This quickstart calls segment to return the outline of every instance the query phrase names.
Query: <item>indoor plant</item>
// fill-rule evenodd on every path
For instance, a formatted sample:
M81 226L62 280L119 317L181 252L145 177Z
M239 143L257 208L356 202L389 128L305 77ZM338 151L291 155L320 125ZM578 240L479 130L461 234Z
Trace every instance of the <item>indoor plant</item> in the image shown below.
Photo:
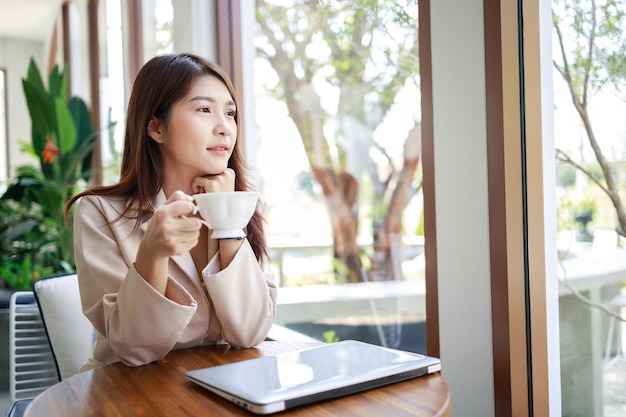
M68 73L55 65L49 76L47 90L35 61L31 59L26 77L21 80L31 120L31 140L25 148L39 160L39 167L23 166L18 168L15 177L0 199L0 276L0 287L16 289L30 289L33 280L41 276L74 270L73 250L73 242L70 224L64 220L64 204L75 193L78 183L88 181L90 172L92 151L97 136L93 129L90 114L84 101L78 97L68 97Z

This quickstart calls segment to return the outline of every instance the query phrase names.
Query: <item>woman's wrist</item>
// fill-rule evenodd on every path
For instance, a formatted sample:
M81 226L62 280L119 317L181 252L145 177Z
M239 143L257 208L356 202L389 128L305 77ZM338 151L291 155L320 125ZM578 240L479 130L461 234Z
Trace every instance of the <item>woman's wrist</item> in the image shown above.
M241 246L244 238L231 238L227 239L218 239L220 260L221 269L225 269L230 263L234 259L235 255Z

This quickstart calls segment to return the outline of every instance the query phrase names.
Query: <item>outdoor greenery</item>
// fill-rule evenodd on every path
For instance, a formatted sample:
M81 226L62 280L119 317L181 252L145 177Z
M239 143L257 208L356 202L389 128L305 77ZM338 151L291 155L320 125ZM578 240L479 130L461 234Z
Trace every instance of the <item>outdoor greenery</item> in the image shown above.
M322 336L323 338L326 343L336 343L340 341L339 337L334 330L328 330L324 332L323 331Z
M583 200L593 198L593 188L597 188L612 205L617 223L614 227L619 235L626 236L626 211L624 205L626 185L626 151L615 152L615 145L602 140L597 134L599 123L593 119L590 107L595 97L602 93L612 94L624 100L626 83L626 0L608 0L601 2L586 0L553 0L552 12L554 32L559 47L554 51L554 68L566 83L574 107L584 129L587 143L596 158L593 162L585 161L582 157L571 155L561 149L556 150L557 160L576 168L588 178L591 185L586 196L581 197ZM565 199L565 205L561 205L559 216L566 217L569 203L578 204L583 203ZM566 179L556 172L560 182ZM572 137L572 141L579 141L578 137Z
M349 0L330 2L291 1L289 5L276 0L256 0L257 33L255 43L258 58L266 63L275 75L263 78L262 86L268 94L285 103L286 109L300 136L293 139L301 141L306 152L312 179L318 185L328 210L333 236L333 268L337 282L351 282L372 279L391 279L394 275L391 249L394 237L403 234L402 214L406 206L421 189L421 126L418 105L403 107L411 112L406 130L396 125L392 131L384 130L385 120L397 111L399 95L409 90L414 98L419 96L417 0L394 1L388 0L365 1ZM373 245L371 253L362 252L356 240L360 229L371 230ZM390 144L403 149L399 156L390 151ZM299 179L308 190L313 189L307 177ZM372 224L363 224L366 218Z
M84 101L78 97L68 97L68 74L55 66L49 75L47 90L35 61L31 59L26 77L21 80L31 120L31 141L24 148L39 160L39 167L27 166L18 167L15 177L0 199L0 276L0 286L16 289L29 289L36 278L59 272L68 272L74 269L73 238L70 223L64 221L64 208L67 201L75 192L78 185L89 180L91 165L91 154L96 138L92 125L90 114Z
M557 223L558 230L571 230L582 229L582 219L587 215L590 219L589 224L595 220L597 209L597 204L594 198L583 199L578 201L573 201L569 198L563 197L560 202L560 211Z

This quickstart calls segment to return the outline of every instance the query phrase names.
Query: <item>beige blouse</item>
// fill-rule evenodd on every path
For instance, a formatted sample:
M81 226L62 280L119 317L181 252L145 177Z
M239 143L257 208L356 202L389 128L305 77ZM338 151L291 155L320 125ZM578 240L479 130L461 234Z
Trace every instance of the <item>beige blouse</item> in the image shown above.
M277 290L268 267L262 270L249 243L246 239L228 267L220 271L217 241L209 239L209 263L199 277L190 253L170 257L167 291L177 291L186 302L179 304L160 294L139 275L134 266L135 258L146 223L133 233L134 220L123 219L114 222L127 204L126 199L95 196L84 196L79 203L74 217L75 258L83 311L98 332L93 357L82 369L87 369L121 360L131 366L143 365L162 358L172 350L195 346L227 343L239 347L250 347L261 343L267 335L275 319ZM155 200L155 208L165 203L165 194L161 191Z

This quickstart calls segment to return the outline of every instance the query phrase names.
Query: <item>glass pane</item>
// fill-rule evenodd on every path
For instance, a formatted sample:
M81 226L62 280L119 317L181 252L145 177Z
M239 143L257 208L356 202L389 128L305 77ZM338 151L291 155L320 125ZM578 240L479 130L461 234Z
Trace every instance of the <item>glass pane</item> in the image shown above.
M564 416L609 416L626 415L626 360L623 356L624 324L623 319L626 315L626 298L624 286L626 279L626 249L623 244L626 233L625 191L626 163L626 104L625 99L626 71L624 51L626 47L624 1L589 2L553 0L554 30L555 143L557 158L557 210L559 268L562 407Z
M158 55L167 53L171 53L174 51L173 28L173 24L174 14L171 0L156 0L155 5L155 15L156 31L155 36L157 49L156 54Z
M259 138L258 162L262 194L266 202L267 234L276 276L280 284L277 323L326 341L353 339L425 353L424 270L420 152L421 148L417 1L353 1L312 2L301 0L257 0L255 80L256 109Z

